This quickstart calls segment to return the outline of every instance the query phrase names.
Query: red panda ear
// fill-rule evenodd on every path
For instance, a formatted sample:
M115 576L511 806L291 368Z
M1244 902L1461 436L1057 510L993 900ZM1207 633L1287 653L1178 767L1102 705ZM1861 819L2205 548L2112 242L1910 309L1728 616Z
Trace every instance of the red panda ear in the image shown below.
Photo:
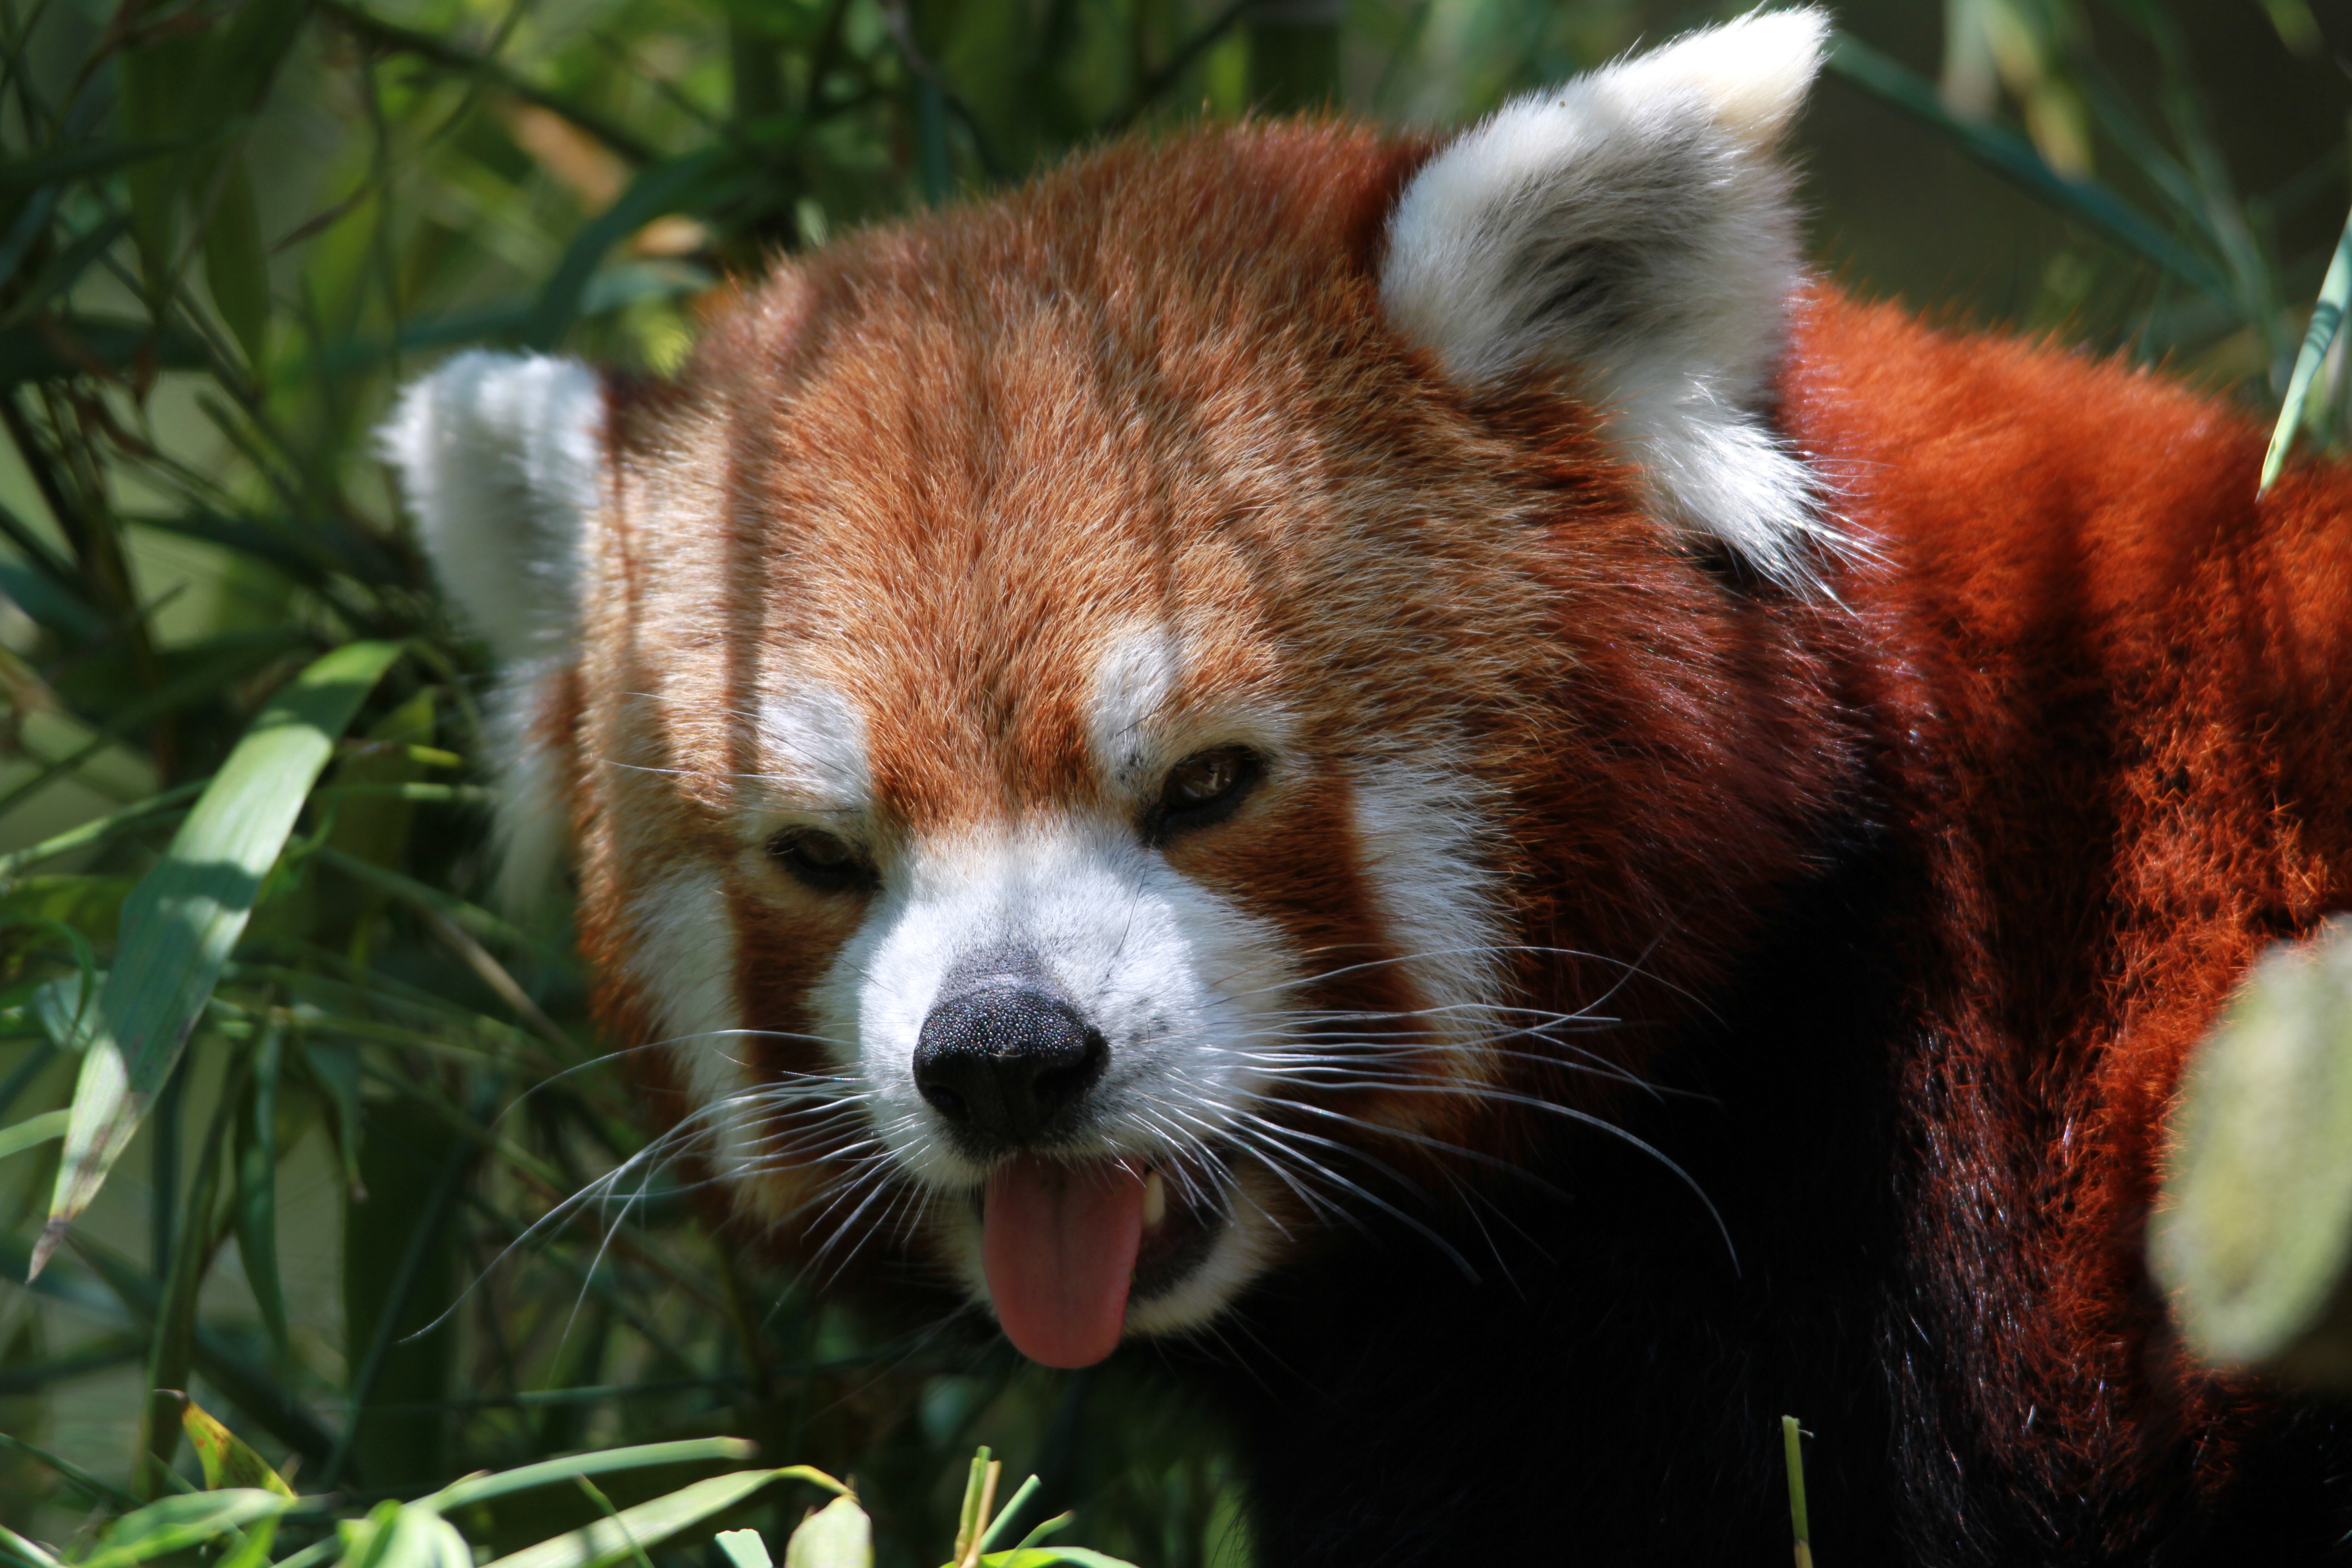
M566 837L564 742L588 536L607 491L606 393L600 374L584 364L552 358L473 352L459 355L408 388L378 435L381 453L396 471L428 556L464 618L488 644L501 670L488 714L500 781L501 898L511 906L533 903L551 883Z
M1444 148L1411 180L1391 216L1381 290L1391 321L1410 339L1435 351L1449 374L1473 388L1501 387L1529 369L1563 374L1608 413L1612 436L1644 471L1660 513L1682 529L1729 546L1759 571L1793 586L1810 579L1808 541L1832 534L1816 511L1812 474L1773 434L1764 414L1785 339L1790 298L1803 278L1790 178L1773 154L1817 72L1830 23L1824 11L1803 9L1748 16L1511 103Z
M605 482L605 397L602 379L585 364L548 357L468 352L409 386L379 434L380 451L396 470L428 556L463 616L505 666L566 654L576 640L579 575L587 529L601 506Z

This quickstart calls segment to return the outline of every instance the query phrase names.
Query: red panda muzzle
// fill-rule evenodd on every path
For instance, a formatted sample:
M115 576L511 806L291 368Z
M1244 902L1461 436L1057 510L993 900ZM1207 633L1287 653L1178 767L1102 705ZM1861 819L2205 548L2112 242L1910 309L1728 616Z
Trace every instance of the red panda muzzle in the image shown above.
M1145 1226L1147 1177L1123 1163L1101 1160L1069 1165L1024 1153L992 1174L984 1196L982 1255L988 1288L1004 1333L1024 1354L1050 1368L1075 1369L1102 1362L1117 1348L1124 1332L1127 1301Z

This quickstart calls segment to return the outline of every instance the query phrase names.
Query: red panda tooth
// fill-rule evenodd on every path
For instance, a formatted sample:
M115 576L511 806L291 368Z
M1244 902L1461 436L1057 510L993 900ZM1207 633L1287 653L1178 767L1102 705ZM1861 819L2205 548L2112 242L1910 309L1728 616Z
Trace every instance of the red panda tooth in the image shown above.
M1160 1172L1152 1169L1146 1176L1142 1212L1144 1227L1147 1231L1156 1228L1165 1220L1168 1206L1165 1180Z

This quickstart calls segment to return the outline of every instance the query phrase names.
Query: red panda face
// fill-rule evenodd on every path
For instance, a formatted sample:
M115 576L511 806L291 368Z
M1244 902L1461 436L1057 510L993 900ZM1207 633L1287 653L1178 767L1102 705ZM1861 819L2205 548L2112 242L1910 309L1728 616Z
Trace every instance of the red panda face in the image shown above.
M386 437L459 601L510 669L511 863L526 878L568 816L607 1023L666 1058L687 1141L746 1215L818 1258L899 1246L958 1279L1035 1360L1083 1366L1132 1334L1202 1326L1330 1215L1454 1151L1496 1147L1493 1125L1579 1048L1559 1037L1609 982L1580 957L1649 918L1618 868L1568 888L1601 818L1633 812L1588 744L1626 699L1595 679L1635 625L1627 593L1711 594L1681 542L1699 535L1793 583L1811 520L1801 466L1772 442L1758 411L1795 267L1769 144L1810 75L1823 24L1808 12L1740 23L1512 109L1437 155L1339 127L1257 128L1099 153L1007 200L866 236L793 267L727 307L676 386L604 390L578 366L468 355L415 390ZM1681 300L1657 283L1732 247L1743 257L1721 301Z

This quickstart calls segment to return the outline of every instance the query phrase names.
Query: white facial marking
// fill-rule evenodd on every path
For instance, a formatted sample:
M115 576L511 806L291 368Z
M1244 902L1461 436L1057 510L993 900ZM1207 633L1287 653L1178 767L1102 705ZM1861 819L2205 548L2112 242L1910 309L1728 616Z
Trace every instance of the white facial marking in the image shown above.
M870 800L872 786L863 717L846 696L831 687L809 684L763 703L759 717L759 731L763 748L762 772L786 789L835 809L861 810Z
M1090 744L1101 776L1118 785L1140 789L1156 759L1155 725L1185 673L1182 645L1166 630L1150 625L1128 628L1113 637L1098 661L1088 725Z
M630 977L652 1006L656 1029L683 1075L704 1150L715 1175L734 1184L738 1194L755 1202L761 1184L741 1181L756 1134L754 1112L740 1098L754 1087L735 985L734 929L722 883L715 870L682 865L655 878L634 895L628 907L636 939L630 945Z
M1434 757L1424 763L1389 761L1360 772L1351 779L1355 830L1362 862L1391 941L1441 1037L1457 1042L1491 1034L1493 1005L1500 999L1498 945L1507 934L1499 913L1499 900L1479 845L1478 790L1466 773Z

